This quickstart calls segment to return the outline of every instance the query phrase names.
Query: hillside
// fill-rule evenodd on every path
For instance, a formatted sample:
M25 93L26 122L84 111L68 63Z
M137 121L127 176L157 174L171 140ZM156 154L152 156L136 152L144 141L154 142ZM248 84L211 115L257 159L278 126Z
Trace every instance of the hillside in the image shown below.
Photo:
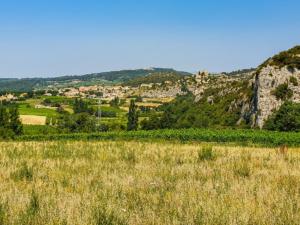
M300 80L300 45L290 49L282 52L276 55L269 59L260 66L256 73L254 80L254 85L255 98L253 102L253 115L254 125L262 128L267 120L274 112L278 111L285 102L289 101L295 103L300 103L300 88L299 84Z
M22 91L47 88L58 89L61 95L76 97L94 98L91 93L100 92L103 98L113 98L117 97L129 100L131 96L138 96L155 101L163 99L170 99L171 103L165 104L158 109L158 116L154 118L147 118L141 127L147 129L184 128L198 128L209 127L222 128L226 127L243 128L267 128L285 131L290 130L300 131L299 105L300 101L300 47L298 46L277 54L267 60L256 69L245 69L228 73L212 74L205 72L200 72L195 75L170 69L155 68L151 69L127 70L90 74L79 76L67 76L54 78L14 79L0 79L0 91L11 90ZM84 87L105 83L119 85L96 86L94 90ZM65 87L72 87L72 90L64 91Z
M174 101L163 106L161 110L164 113L158 118L151 118L143 123L145 129L177 128L188 128L193 127L197 128L210 127L222 128L226 127L243 128L265 128L277 130L287 131L291 130L300 131L300 118L299 114L300 94L300 47L298 45L290 50L282 52L272 57L265 62L256 70L251 69L213 75L203 72L192 77L188 77L175 84L161 86L144 93L143 96L150 97L169 97L179 95Z
M48 86L65 87L82 86L89 85L113 83L123 83L135 78L148 76L153 73L158 73L163 74L168 73L175 73L179 75L192 75L188 73L176 71L172 69L158 68L152 68L148 69L126 70L97 73L83 75L65 76L50 78L37 78L15 79L0 79L0 92L5 92L9 91L20 92L32 91L34 89L39 89L44 88Z
M184 73L175 71L171 71L169 72L158 72L152 73L146 76L141 77L137 77L130 80L124 82L123 84L127 86L132 86L136 87L142 84L161 83L168 81L175 82L179 80L188 74Z
M300 46L296 46L286 51L281 52L265 61L259 68L258 72L259 72L264 68L268 66L271 66L279 68L287 67L287 68L292 70L295 69L300 69Z

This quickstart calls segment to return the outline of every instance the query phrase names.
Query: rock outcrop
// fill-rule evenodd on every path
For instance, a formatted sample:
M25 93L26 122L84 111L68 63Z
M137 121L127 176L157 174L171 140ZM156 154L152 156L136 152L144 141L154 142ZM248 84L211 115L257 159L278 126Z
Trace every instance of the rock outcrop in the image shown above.
M245 125L253 127L263 128L264 124L272 114L280 108L285 101L291 101L295 103L300 103L300 45L289 50L282 52L270 58L261 65L256 71L252 69L237 71L228 74L226 73L212 75L207 72L198 72L197 75L185 77L178 81L173 83L166 83L155 88L144 92L141 96L150 97L174 97L185 94L188 92L195 96L195 103L200 104L208 103L212 105L217 104L222 99L227 101L224 107L226 112L238 114L240 117L236 124L239 125Z
M274 111L277 111L284 102L284 101L289 100L298 103L300 102L300 86L298 86L298 82L300 85L300 71L297 69L288 69L287 67L277 68L273 66L268 65L260 70L255 76L254 85L255 94L253 104L253 112L254 120L252 125L257 127L262 128L265 122ZM287 98L279 98L276 95L276 90L279 86L285 84L291 92L291 97Z

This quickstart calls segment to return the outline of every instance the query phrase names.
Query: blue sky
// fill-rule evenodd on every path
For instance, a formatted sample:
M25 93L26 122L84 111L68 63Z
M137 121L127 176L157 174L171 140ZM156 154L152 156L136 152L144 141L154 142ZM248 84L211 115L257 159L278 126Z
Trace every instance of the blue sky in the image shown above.
M206 69L213 72L228 71L245 68L255 67L268 57L278 52L300 44L300 0L166 0L48 0L6 1L0 0L0 77L45 77L88 73L115 70L154 67L164 67L193 72Z

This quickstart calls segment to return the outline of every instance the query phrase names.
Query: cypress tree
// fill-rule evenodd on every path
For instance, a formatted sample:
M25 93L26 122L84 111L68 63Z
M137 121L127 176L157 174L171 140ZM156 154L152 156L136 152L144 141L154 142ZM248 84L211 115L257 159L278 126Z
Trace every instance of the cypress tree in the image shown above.
M89 110L88 103L84 101L81 99L78 100L76 97L73 108L75 114L80 113L88 112Z
M138 126L138 116L137 107L134 100L131 100L130 103L129 111L128 113L128 117L127 130L129 131L133 130L137 130Z

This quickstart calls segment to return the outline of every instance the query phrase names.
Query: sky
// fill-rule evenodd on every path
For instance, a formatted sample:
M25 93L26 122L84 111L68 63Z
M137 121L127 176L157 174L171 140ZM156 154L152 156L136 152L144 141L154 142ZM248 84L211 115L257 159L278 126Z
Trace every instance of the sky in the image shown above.
M211 72L220 72L255 67L274 54L300 44L300 0L294 0L25 0L0 0L0 78L49 77L67 75L76 75L115 70L156 67L171 68L184 71L193 72L201 70L207 70Z

